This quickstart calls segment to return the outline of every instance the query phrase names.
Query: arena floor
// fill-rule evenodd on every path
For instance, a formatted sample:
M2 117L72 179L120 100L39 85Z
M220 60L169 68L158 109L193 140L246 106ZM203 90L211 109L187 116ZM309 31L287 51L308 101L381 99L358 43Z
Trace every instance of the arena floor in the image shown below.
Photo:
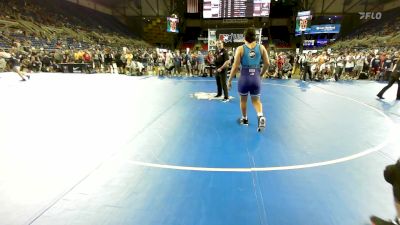
M385 84L372 81L302 82L298 80L263 80L262 100L267 121L267 129L261 133L256 132L256 114L249 103L249 127L242 127L236 121L240 115L236 82L231 93L232 99L228 104L208 97L217 91L213 78L178 78L134 77L100 74L34 74L29 82L21 82L16 74L0 73L0 225L34 225L96 225L100 224L155 225L366 225L371 214L390 219L395 215L391 187L383 180L383 169L400 157L400 101L395 101L396 85L385 94L386 100L377 100L375 95Z

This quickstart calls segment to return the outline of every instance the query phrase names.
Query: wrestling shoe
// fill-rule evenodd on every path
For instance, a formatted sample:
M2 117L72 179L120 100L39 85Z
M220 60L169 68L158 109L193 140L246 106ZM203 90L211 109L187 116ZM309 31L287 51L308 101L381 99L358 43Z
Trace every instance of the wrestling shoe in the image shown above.
M265 129L266 125L266 118L263 116L259 116L258 119L258 126L257 131L260 132Z
M239 124L242 125L248 126L248 119L242 118L239 119Z

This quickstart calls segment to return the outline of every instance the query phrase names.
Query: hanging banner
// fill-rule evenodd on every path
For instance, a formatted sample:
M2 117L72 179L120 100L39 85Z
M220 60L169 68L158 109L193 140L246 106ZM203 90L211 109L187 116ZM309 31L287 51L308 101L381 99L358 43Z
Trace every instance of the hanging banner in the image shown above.
M223 41L225 46L234 47L244 44L244 30L246 29L218 29L220 30L216 30L216 35L218 40L222 40ZM256 27L256 40L259 44L261 41L261 29L257 29Z
M208 50L211 51L215 51L217 49L216 44L217 38L216 34L216 30L212 29L208 29Z
M216 44L216 40L220 40L224 42L224 46L229 47L236 47L241 45L244 44L244 34L243 34L245 29L209 29L208 32L208 49L211 50L215 50L217 49ZM263 40L261 36L262 29L260 29L256 28L256 40L259 44ZM265 38L263 39L268 40L267 36L266 39Z

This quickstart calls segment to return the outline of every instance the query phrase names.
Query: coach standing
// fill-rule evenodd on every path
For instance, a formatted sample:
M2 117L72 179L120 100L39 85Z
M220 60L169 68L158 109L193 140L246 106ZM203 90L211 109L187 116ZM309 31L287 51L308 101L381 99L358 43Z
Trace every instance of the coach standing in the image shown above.
M400 100L400 63L400 59L398 58L397 58L393 61L395 61L394 67L392 69L392 73L391 71L388 85L383 88L377 95L378 98L383 99L384 99L383 95L396 81L398 85L397 94L396 100Z
M228 53L224 46L223 42L219 39L216 44L217 44L218 51L217 51L215 59L216 73L216 80L218 91L216 96L214 97L218 97L222 96L222 89L224 93L224 99L221 101L226 102L230 101L229 100L228 90L226 81L227 75L228 67L230 63Z

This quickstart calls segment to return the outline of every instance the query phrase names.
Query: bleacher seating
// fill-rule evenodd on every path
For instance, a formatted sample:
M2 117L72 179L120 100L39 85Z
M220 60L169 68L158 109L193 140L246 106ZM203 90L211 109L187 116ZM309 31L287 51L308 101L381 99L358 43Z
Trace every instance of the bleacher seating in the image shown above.
M359 27L349 34L345 36L340 37L338 41L333 44L333 47L355 47L359 46L368 47L387 47L396 46L400 44L400 8L396 8L391 10L384 12L380 20L369 20L364 23Z
M139 42L142 44L145 42L138 40L137 35L131 31L114 17L75 4L64 0L32 0L28 3L23 0L5 0L0 3L0 28L4 29L8 34L2 33L0 40L0 47L5 48L10 48L13 41L23 42L28 41L32 47L38 48L51 49L56 49L59 41L63 47L82 49L98 44L119 44L128 43L132 45ZM11 26L7 23L13 23Z

